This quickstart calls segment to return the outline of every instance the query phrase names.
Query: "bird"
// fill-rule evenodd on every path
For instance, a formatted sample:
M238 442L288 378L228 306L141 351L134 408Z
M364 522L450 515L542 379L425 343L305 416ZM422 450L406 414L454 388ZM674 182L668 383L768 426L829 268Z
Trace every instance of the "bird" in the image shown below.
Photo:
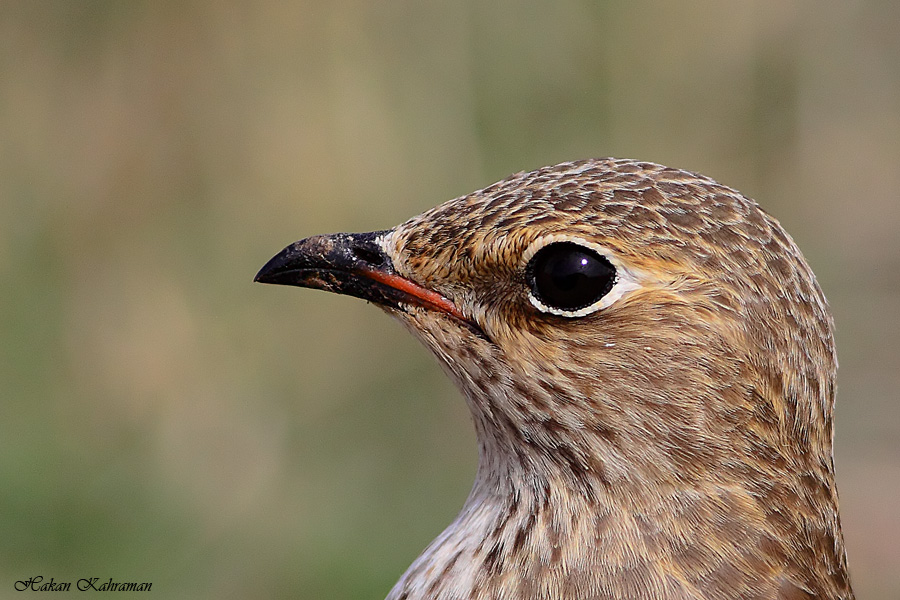
M431 351L468 403L479 448L475 483L458 516L419 556L391 590L387 600L546 600L853 599L840 522L832 452L836 361L833 318L817 279L790 235L752 199L706 176L649 162L608 158L563 163L513 175L479 191L447 201L393 228L365 233L318 235L291 244L264 265L255 281L320 289L368 300L398 320Z

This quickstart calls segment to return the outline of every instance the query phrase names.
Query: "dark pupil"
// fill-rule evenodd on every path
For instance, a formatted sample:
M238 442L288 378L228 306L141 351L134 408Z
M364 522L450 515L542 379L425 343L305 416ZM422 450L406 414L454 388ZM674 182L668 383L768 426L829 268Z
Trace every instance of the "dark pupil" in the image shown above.
M529 276L534 294L543 304L558 309L571 311L580 309L593 304L609 292L615 282L615 269L607 259L594 251L571 242L562 242L549 245L539 250L529 265Z

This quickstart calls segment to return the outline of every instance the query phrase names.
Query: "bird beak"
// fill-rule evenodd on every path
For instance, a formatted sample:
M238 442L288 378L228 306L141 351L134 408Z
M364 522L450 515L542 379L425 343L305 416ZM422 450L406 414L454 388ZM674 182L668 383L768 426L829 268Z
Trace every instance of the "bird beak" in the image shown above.
M291 244L266 263L253 279L257 282L313 288L356 297L385 306L401 310L406 306L412 305L449 314L470 326L474 326L451 301L441 295L397 274L394 270L392 261L378 242L388 231L378 231L369 233L349 234L344 233L314 236Z

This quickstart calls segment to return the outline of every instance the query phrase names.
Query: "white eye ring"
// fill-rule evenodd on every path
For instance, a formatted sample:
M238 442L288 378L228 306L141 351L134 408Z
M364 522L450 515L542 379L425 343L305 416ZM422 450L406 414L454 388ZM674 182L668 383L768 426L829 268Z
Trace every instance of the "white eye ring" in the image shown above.
M628 268L609 249L580 237L563 234L554 234L537 239L530 244L522 255L521 268L525 269L534 256L547 245L563 242L571 243L592 250L607 260L616 270L616 276L612 288L596 302L576 310L565 310L547 305L535 296L534 292L529 285L528 295L530 303L536 308L542 312L569 318L576 318L585 316L611 305L627 293L640 288L640 278L634 270Z

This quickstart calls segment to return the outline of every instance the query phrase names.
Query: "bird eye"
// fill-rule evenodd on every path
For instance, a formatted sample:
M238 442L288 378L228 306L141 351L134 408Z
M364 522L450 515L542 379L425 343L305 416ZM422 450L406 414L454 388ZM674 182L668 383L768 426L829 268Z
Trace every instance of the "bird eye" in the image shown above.
M526 276L535 299L541 304L558 314L564 314L591 306L609 293L616 281L616 270L609 260L592 249L570 242L558 242L549 244L537 251L526 267Z

